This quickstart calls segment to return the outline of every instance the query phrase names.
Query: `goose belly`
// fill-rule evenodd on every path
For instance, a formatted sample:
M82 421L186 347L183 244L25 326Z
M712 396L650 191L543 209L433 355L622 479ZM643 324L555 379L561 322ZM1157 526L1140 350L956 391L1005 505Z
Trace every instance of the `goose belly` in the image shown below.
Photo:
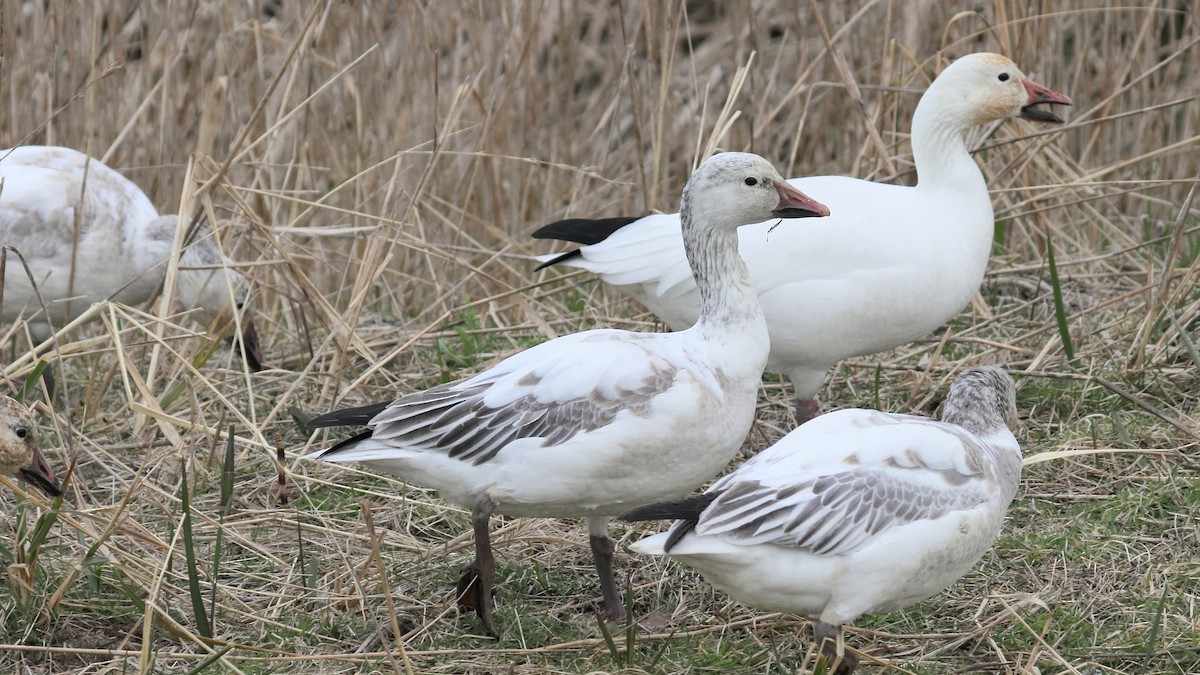
M694 407L694 414L678 417L665 426L653 418L624 420L620 428L597 430L555 447L507 448L497 456L496 474L486 491L499 503L498 512L516 516L552 516L559 517L612 516L644 504L685 496L724 470L744 441L753 419L757 390L733 392L724 401L707 400Z
M897 610L936 595L969 571L995 540L1004 510L988 507L894 528L855 550L841 555L821 555L781 545L738 545L725 538L692 535L685 538L668 554L700 572L708 581L743 603L766 611L783 611L817 617L832 624L849 623L862 614Z
M771 349L767 370L786 372L803 365L826 368L847 357L871 354L890 349L929 334L958 314L971 300L981 283L987 259L983 263L954 269L952 274L944 265L914 265L885 270L863 270L846 279L804 281L777 287L760 295L771 338Z

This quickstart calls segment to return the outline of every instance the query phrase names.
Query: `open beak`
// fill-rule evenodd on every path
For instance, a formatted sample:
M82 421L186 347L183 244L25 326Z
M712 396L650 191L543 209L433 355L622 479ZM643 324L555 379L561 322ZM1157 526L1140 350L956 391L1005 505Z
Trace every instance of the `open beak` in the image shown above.
M1068 97L1026 78L1023 83L1028 95L1028 99L1026 105L1022 107L1020 117L1027 120L1054 123L1063 123L1062 119L1048 111L1033 107L1038 104L1071 105L1073 101Z
M244 350L247 365L252 372L260 372L263 368L261 347L255 324L249 316L243 316L242 324L243 328L242 332L239 338Z
M830 210L824 205L814 200L784 181L772 181L779 196L779 203L777 207L772 213L774 217L787 218L825 217L830 215Z
M16 471L17 477L35 486L51 497L57 497L61 495L62 491L53 471L43 454L36 447L33 451L33 459L29 465Z

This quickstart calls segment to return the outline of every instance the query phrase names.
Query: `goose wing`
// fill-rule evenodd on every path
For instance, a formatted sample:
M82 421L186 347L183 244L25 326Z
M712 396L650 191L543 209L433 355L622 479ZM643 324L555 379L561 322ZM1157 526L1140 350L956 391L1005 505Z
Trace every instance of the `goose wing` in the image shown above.
M804 425L712 486L708 492L715 497L694 522L697 535L715 535L746 544L768 543L831 555L849 553L887 530L920 520L931 520L985 503L994 492L993 477L986 464L986 449L980 439L958 427L922 418L858 410L828 414Z
M340 413L351 423L373 413L369 423L372 446L382 442L403 449L446 453L451 457L480 464L491 459L516 440L540 438L542 447L559 445L582 433L591 432L614 424L622 414L646 417L655 414L656 399L675 386L690 386L677 381L681 356L663 335L639 334L613 330L599 330L561 337L520 353L477 375L400 398L377 410L367 407L315 418L308 426L329 426ZM352 441L319 454L322 459L350 461L353 457L346 452L356 445Z

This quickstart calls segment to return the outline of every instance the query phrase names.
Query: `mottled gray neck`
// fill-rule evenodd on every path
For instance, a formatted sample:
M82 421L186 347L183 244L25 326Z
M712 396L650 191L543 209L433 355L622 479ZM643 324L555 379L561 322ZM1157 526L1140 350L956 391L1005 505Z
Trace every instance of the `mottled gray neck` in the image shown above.
M1000 368L992 366L982 366L966 369L953 381L946 399L942 417L943 421L960 426L978 436L983 437L1009 430L1009 422L1015 423L1016 415L1015 384L1010 376Z
M161 216L138 223L130 223L125 229L125 240L121 243L132 266L139 269L148 269L157 266L161 269L156 274L165 274L166 268L165 262L171 253L178 216L173 215Z
M954 382L945 403L942 418L944 422L957 425L972 433L983 442L982 450L990 456L998 473L999 483L1010 500L1016 491L1022 467L1022 458L1020 448L1008 425L1016 420L1015 386L1011 378L997 367L983 367L966 370Z
M681 220L682 236L686 255L691 265L701 300L701 307L697 326L725 326L753 319L762 320L762 312L745 264L738 251L738 237L735 228L717 226L707 221L704 213L693 214L689 193L685 191L681 205Z
M966 133L973 125L966 115L940 104L940 97L935 83L920 100L914 114L911 139L913 148L914 163L918 174L917 188L927 190L949 188L966 191L986 191L986 183L980 170L968 152L965 139Z

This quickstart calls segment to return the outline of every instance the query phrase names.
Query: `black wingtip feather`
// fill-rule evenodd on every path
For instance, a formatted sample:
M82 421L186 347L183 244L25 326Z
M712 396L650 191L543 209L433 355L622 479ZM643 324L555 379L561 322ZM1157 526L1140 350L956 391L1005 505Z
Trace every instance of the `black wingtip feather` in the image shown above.
M680 540L695 529L698 523L698 517L688 519L678 520L672 528L665 543L663 548L664 552L669 553Z
M354 445L371 437L374 432L370 430L366 430L341 441L318 455L318 459L323 459L342 450L348 449Z
M573 249L538 265L534 271L540 271L546 268L557 264L581 255L580 249Z
M664 551L668 552L686 535L694 530L703 511L720 496L720 492L693 495L674 501L657 503L634 508L618 516L618 520L630 522L670 519L676 520L664 545Z
M704 493L689 496L679 500L652 504L634 508L618 516L619 520L630 522L670 519L696 519L721 493Z
M619 229L642 218L643 217L617 217L601 219L570 219L558 221L544 226L532 233L532 238L567 241L584 245L593 245L605 240Z
M343 426L363 426L389 406L392 402L386 402L332 411L315 417L307 422L305 426L309 429Z

